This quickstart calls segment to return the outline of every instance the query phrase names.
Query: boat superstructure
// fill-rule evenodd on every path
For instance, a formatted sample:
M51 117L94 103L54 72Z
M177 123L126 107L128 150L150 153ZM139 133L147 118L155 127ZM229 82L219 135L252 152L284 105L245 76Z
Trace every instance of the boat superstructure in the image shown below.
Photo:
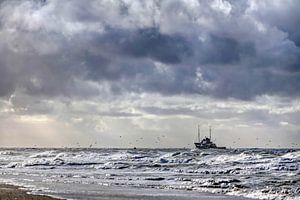
M198 125L198 142L196 142L194 143L196 147L196 148L201 149L212 149L210 148L219 149L226 149L226 147L219 147L214 143L211 141L211 136L212 130L210 125L209 130L209 137L206 137L201 140L201 136L200 133L201 135L200 125Z

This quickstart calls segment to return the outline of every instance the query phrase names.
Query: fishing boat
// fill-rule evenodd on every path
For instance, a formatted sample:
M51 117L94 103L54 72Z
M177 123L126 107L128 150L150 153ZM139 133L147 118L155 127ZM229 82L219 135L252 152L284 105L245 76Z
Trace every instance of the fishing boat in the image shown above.
M209 127L209 137L206 137L201 140L200 133L200 125L198 125L198 142L196 142L194 143L196 147L196 148L201 149L226 149L226 147L218 147L213 141L212 143L211 136L211 132L212 134L211 127Z

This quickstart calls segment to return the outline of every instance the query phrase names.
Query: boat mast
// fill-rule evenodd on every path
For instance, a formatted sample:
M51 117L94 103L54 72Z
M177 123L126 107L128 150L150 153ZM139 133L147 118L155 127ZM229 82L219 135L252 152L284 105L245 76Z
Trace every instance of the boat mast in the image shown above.
M200 125L198 125L198 141L200 144Z
M209 126L209 137L211 141L211 126Z

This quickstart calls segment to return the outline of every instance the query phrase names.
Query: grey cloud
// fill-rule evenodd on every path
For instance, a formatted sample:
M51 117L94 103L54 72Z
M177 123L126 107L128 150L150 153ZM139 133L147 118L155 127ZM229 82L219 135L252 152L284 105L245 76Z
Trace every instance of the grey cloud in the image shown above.
M17 2L4 1L0 10L1 37L0 50L4 53L0 55L0 96L8 95L19 89L32 96L42 95L49 97L63 96L68 97L85 97L102 95L99 87L106 85L112 94L131 92L141 92L160 93L166 95L189 94L202 94L219 98L228 98L232 97L245 100L251 100L257 96L267 94L289 96L299 96L300 86L299 75L300 55L298 31L296 24L298 17L296 10L300 6L295 0L280 8L272 9L272 2L266 2L271 8L255 1L250 2L257 4L257 9L252 11L248 1L231 1L231 12L226 16L221 7L216 10L212 9L209 2L199 1L204 8L180 2L162 1L158 3L153 1L150 7L137 3L141 8L136 10L131 2L116 1L108 5L102 1L91 1L84 4L80 1L65 2L57 1L27 1ZM165 65L159 70L158 63Z
M259 1L255 3L257 3L260 9L254 10L253 12L255 17L264 22L276 27L285 32L288 34L287 36L290 40L294 42L296 46L300 47L300 29L298 25L299 23L300 15L299 11L300 3L299 1L290 1L288 2L284 1L280 1L276 4L271 1L267 1L267 4L263 5L265 3Z
M124 112L116 112L118 111L113 112L109 111L110 112L99 112L98 114L104 117L113 117L118 118L122 117L120 118L125 117L123 118L132 117L139 117L143 115L139 114Z
M99 53L87 52L83 58L89 72L89 77L95 80L100 79L116 80L124 76L132 77L139 73L147 73L148 61L141 62L137 61L145 58L169 64L176 64L181 63L183 59L190 57L192 51L188 42L184 37L176 35L172 36L172 35L163 34L156 28L152 28L138 29L133 31L129 30L124 30L109 28L107 28L104 34L97 35L91 44ZM140 66L135 65L139 62Z
M161 62L171 64L176 64L181 62L184 57L188 57L191 53L190 45L188 43L183 37L179 36L174 36L163 34L156 28L148 28L146 29L142 29L138 30L134 33L129 35L124 38L124 35L116 38L121 42L116 46L123 54L127 54L138 58L141 57L148 57ZM107 41L110 42L110 40Z
M6 69L7 68L1 67L1 60L0 62L0 72L1 76L0 81L0 97L2 96L6 96L14 92L15 86L15 84L12 77L13 77L13 74Z
M225 65L227 64L240 62L243 57L250 57L255 56L255 52L256 52L254 44L249 42L247 43L242 43L233 38L222 36L214 35L212 34L207 42L202 43L202 48L200 48L200 52L199 57L201 59L200 62L208 64L218 64Z

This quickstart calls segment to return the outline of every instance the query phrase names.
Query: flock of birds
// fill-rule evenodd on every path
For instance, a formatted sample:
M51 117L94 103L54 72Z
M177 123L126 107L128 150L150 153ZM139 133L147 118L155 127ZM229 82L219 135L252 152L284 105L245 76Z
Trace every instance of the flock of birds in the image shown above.
M92 148L97 147L98 142L94 142L90 144L87 146L83 146L78 142L76 142L76 146L74 147L79 148ZM128 144L130 147L134 146L134 148L137 148L133 145L137 145L140 144L138 143L144 140L144 138L142 137L140 137L133 142L129 142ZM160 136L158 136L156 137L154 143L155 141L155 144L159 145L161 142L166 136L164 135ZM122 141L123 137L121 134L119 137L120 141L121 139ZM68 147L64 147L62 148L66 148Z
M134 148L136 148L136 146L139 146L143 144L144 139L143 137L139 137L139 138L127 143L127 146ZM154 139L154 143L155 143L157 147L161 146L163 141L167 138L166 137L165 135L160 135L162 136L156 136ZM97 141L92 143L87 146L86 145L82 145L78 142L77 142L75 147L78 148L97 148ZM228 147L231 148L236 148L238 147L240 142L241 142L241 138L237 138L237 140L232 142L232 147ZM273 146L272 144L272 140L270 139L264 144L266 148L271 147L275 148L274 144ZM193 147L194 144L193 143L189 143L183 148L189 148ZM289 144L291 145L291 148L297 148L297 144L293 142L293 143ZM260 138L256 137L256 146L259 146L259 142ZM123 138L125 137L121 135L119 136L119 140L127 140ZM281 145L277 145L278 148L281 148ZM66 148L68 147L63 147Z

